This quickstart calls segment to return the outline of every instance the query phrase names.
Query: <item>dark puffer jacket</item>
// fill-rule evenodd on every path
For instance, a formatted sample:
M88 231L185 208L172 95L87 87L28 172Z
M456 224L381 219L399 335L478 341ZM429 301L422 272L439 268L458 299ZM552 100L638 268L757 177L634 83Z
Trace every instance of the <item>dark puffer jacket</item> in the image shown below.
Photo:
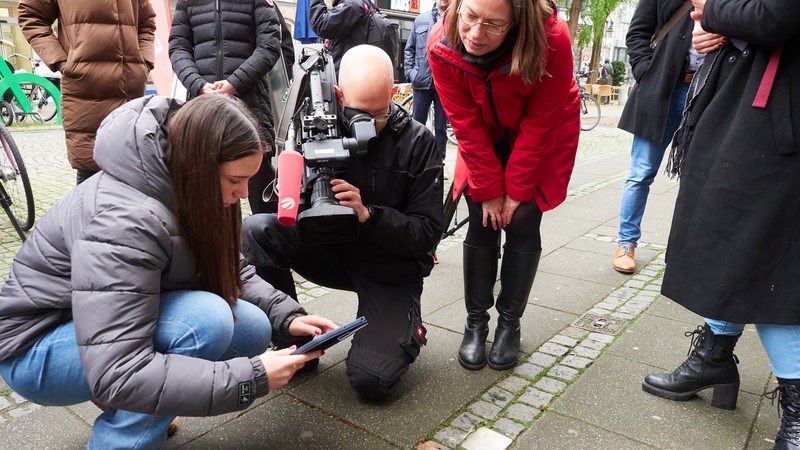
M42 334L69 320L74 320L77 342L87 378L97 400L115 408L160 415L208 416L247 408L239 402L238 388L246 383L257 397L267 394L267 379L261 359L243 357L217 362L155 351L153 341L161 291L192 289L196 276L191 251L179 234L177 220L169 206L175 203L173 185L165 162L162 145L167 116L181 105L180 101L164 97L144 97L118 108L105 120L98 131L95 158L102 171L80 185L44 215L15 258L8 280L0 292L0 360L17 355L32 346ZM253 267L243 263L241 272L245 290L239 297L262 308L273 325L273 338L288 339L288 322L305 312L296 302L258 277Z
M254 114L268 135L272 133L272 115L267 74L279 59L281 44L281 26L275 7L265 0L178 0L169 39L169 49L170 59L174 72L188 91L188 99L197 96L204 84L222 80L228 80L237 91L237 96L243 100Z

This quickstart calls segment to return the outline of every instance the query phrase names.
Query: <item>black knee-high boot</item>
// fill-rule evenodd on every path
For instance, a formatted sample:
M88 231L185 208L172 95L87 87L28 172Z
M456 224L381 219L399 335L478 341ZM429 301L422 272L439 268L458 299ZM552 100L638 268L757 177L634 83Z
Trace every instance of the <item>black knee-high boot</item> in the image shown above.
M520 344L520 319L524 312L537 270L541 252L523 252L505 248L503 254L503 258L500 277L501 283L501 290L497 298L496 307L499 314L497 327L494 340L488 358L488 365L495 370L506 370L516 365L518 361Z
M464 335L459 351L458 361L463 367L470 370L477 370L485 366L487 361L485 345L488 334L488 325L489 315L487 311L494 303L493 288L496 281L499 249L497 247L485 248L474 247L464 243L463 248L463 270L465 294L465 302L467 313Z
M800 449L800 380L787 380L779 379L779 385L778 389L782 414L781 415L781 425L776 438L773 450L796 450Z
M671 373L658 373L646 375L641 388L646 392L672 400L683 401L691 399L699 391L713 387L712 406L724 409L736 409L740 379L737 367L738 359L732 352L741 334L733 336L714 335L707 323L692 332L686 332L687 336L694 336L688 358Z

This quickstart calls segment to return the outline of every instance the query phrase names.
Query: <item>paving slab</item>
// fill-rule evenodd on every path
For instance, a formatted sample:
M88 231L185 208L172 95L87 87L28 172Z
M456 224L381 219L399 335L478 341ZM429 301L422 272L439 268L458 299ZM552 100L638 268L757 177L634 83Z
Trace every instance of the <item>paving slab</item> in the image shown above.
M580 419L594 426L615 432L630 439L660 448L707 448L724 449L743 448L747 440L761 397L744 392L740 393L737 409L730 411L712 407L704 396L685 402L677 402L650 395L642 391L639 382L652 368L644 364L607 353L600 358L563 394L551 404L550 410L568 417ZM709 439L713 435L713 445L709 446Z
M646 444L617 433L585 422L579 419L565 417L553 412L546 412L535 422L535 426L523 433L516 441L515 448L524 449L570 450L581 449L635 450L652 449L652 447Z

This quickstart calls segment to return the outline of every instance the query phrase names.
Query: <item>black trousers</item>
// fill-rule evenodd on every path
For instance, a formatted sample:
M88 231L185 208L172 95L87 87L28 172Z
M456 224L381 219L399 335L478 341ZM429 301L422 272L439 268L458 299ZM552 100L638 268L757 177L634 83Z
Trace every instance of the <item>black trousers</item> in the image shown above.
M426 340L421 318L420 301L423 285L422 276L397 279L397 271L392 269L391 260L383 264L357 257L357 252L343 251L345 245L310 245L301 243L295 227L285 227L278 222L276 216L271 214L256 214L245 219L242 229L243 251L260 275L277 288L297 298L289 269L293 269L308 280L325 287L355 292L358 297L358 310L356 316L366 316L369 325L355 333L347 361L347 372L350 383L366 399L379 399L388 395L418 355Z

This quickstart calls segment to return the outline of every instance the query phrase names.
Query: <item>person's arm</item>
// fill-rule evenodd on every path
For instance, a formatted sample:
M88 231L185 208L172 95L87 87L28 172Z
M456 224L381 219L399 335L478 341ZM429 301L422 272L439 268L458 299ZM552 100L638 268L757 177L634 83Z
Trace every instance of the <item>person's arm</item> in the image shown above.
M800 2L796 1L770 0L707 0L702 13L702 26L704 30L729 37L748 41L758 45L773 47L781 44L796 36L800 27Z
M18 19L23 35L45 64L54 71L60 71L67 59L67 53L54 33L52 27L53 23L58 19L59 10L56 0L21 0L18 6Z
M242 94L251 90L266 76L278 60L280 55L281 37L280 24L275 6L272 6L263 0L254 0L255 4L255 26L256 46L255 50L227 79L236 90L236 92Z
M474 200L480 202L497 199L505 194L502 166L494 151L493 144L488 132L488 127L483 118L481 105L477 104L469 88L468 75L453 67L436 49L440 44L443 33L440 20L429 33L428 49L429 61L435 86L446 114L452 125L459 143L459 153L469 173L470 191Z
M418 19L415 19L408 39L404 51L404 74L407 81L411 83L413 82L417 72L416 61L416 35L415 31Z
M172 25L169 37L169 55L171 64L174 72L191 96L195 96L200 95L202 88L208 83L200 74L194 58L194 34L188 14L186 0L178 0L172 21Z
M579 134L579 127L576 117L566 117L567 111L573 111L577 116L577 108L568 108L569 103L577 101L577 91L573 74L572 49L571 40L565 23L559 22L554 29L549 30L549 47L546 65L546 74L538 83L527 102L527 109L519 124L519 133L515 141L505 172L505 190L508 196L517 201L530 201L536 191L545 161L555 149L556 133L563 123L571 119L575 119L576 125L574 133Z
M155 52L154 43L156 27L155 22L155 12L149 0L140 0L139 6L138 36L139 49L149 71L154 68L155 58Z
M355 30L359 30L362 28L357 26L360 21L364 21L366 14L361 0L343 0L329 10L324 0L311 0L309 7L309 20L312 30L319 36L326 39L339 39L350 36Z
M626 45L628 50L629 60L635 80L639 81L649 67L652 58L653 52L650 48L651 39L659 27L658 20L658 0L641 0L638 5L632 18L626 37Z

